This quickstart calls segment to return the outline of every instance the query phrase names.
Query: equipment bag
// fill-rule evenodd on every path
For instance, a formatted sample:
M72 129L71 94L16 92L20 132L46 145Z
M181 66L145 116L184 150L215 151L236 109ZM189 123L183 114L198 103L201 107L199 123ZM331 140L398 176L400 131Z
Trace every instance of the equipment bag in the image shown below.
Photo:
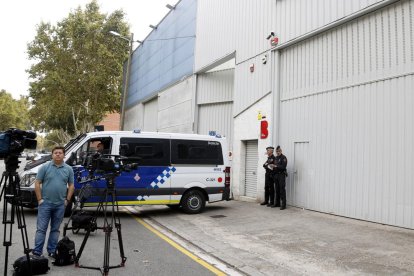
M81 211L74 214L73 215L71 219L72 219L72 228L75 229L87 229L91 226L91 222L94 216L93 215L89 213L84 211ZM94 227L92 227L92 231L94 231Z
M75 243L66 236L65 235L58 243L56 249L55 256L55 260L52 265L59 266L63 266L73 264L75 261L76 254L75 249Z
M48 265L48 260L46 257L34 255L29 255L30 257L30 262L32 273L32 275L46 274L50 268ZM13 265L14 269L14 276L25 276L30 275L30 273L26 255L24 255L16 260Z

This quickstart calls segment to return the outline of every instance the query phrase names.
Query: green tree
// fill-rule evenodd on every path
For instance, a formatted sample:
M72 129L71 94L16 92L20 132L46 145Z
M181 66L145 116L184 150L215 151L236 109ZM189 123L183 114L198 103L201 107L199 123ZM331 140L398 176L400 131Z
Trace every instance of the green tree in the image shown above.
M29 121L28 113L29 109L29 102L27 97L22 97L18 100L13 99L11 94L2 89L0 92L0 131L6 130L12 127L23 129L29 129L30 126Z
M88 131L108 113L119 110L122 81L123 64L128 54L128 43L109 34L109 31L115 31L128 37L129 29L123 10L118 10L108 15L100 12L97 2L95 0L86 5L84 11L80 6L54 27L49 23L41 22L37 29L37 34L34 40L28 44L28 56L36 62L28 70L30 77L33 81L30 84L30 96L33 100L33 107L30 112L34 125L39 127L43 124L47 129L59 129L71 134Z

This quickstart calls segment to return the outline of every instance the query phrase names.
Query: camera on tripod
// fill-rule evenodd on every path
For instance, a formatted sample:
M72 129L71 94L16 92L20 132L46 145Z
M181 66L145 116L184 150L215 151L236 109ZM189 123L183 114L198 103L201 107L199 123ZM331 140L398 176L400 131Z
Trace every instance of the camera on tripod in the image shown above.
M88 156L85 168L88 170L90 177L94 175L117 176L123 171L128 172L137 168L138 168L138 163L130 163L130 161L134 161L132 159L117 155L95 153Z
M89 196L95 196L99 194L101 199L93 216L91 216L86 213L80 212L79 214L73 213L77 206L72 210L72 214L64 227L64 235L66 235L66 231L70 229L75 233L81 228L87 230L81 246L75 258L75 266L90 269L96 269L101 271L103 275L108 275L109 269L123 267L127 259L124 254L119 213L119 208L117 198L117 193L115 187L115 179L123 171L129 172L137 168L138 164L133 162L137 158L131 159L118 155L102 154L98 152L87 155L84 170L80 165L80 169L77 173L79 179L86 170L88 171L88 176L78 183L84 184L79 192L79 202L85 202ZM90 233L97 229L102 229L105 233L104 258L104 263L103 267L96 267L80 265L79 261ZM113 229L117 231L121 262L119 265L109 266L110 236ZM91 192L92 186L88 183L105 179L105 188L103 194L95 193ZM103 226L98 226L97 219L98 213L103 211ZM72 219L72 227L69 227L69 223Z
M6 158L12 155L17 156L25 149L36 149L37 144L36 137L36 133L32 131L26 131L15 128L11 128L4 132L0 132L0 159Z
M9 248L12 244L12 226L14 223L16 215L19 230L21 231L23 247L28 270L29 273L34 272L32 269L29 244L22 202L20 187L20 179L17 170L20 162L18 158L25 148L30 149L35 149L37 145L36 137L36 133L32 131L26 131L15 128L11 128L4 132L0 132L0 159L4 159L6 169L3 173L0 182L0 187L2 186L0 193L0 201L3 200L3 218L2 222L4 226L3 243L5 247L4 275L7 275L8 256ZM11 211L8 210L9 205L11 205ZM6 233L8 229L9 233Z

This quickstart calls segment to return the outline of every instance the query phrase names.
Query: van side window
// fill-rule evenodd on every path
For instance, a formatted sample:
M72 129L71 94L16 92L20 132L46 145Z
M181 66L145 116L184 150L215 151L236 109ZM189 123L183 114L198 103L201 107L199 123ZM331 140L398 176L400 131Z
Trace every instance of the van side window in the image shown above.
M219 142L215 141L189 140L171 140L171 156L173 164L194 164L217 165L223 165L223 160L221 144Z
M100 153L103 154L109 154L111 153L112 143L112 138L110 137L93 137L87 141L75 152L75 156L76 160L72 160L71 161L72 166L74 161L78 165L85 165L86 163L87 157L97 152L98 150L97 145L100 144L102 149Z
M131 158L131 162L137 163L142 166L166 166L170 165L170 139L162 139L140 138L121 138L120 143L128 146L124 151L123 156ZM133 158L138 158L138 160L133 160Z

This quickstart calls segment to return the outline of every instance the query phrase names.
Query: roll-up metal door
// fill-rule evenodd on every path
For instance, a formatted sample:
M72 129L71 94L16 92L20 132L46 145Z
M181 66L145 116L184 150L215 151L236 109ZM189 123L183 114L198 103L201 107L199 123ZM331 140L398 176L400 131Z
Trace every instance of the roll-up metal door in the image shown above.
M257 140L254 140L250 141L246 141L246 158L245 162L246 166L245 171L245 196L249 197L256 198L257 194L257 178L258 156L258 142Z

